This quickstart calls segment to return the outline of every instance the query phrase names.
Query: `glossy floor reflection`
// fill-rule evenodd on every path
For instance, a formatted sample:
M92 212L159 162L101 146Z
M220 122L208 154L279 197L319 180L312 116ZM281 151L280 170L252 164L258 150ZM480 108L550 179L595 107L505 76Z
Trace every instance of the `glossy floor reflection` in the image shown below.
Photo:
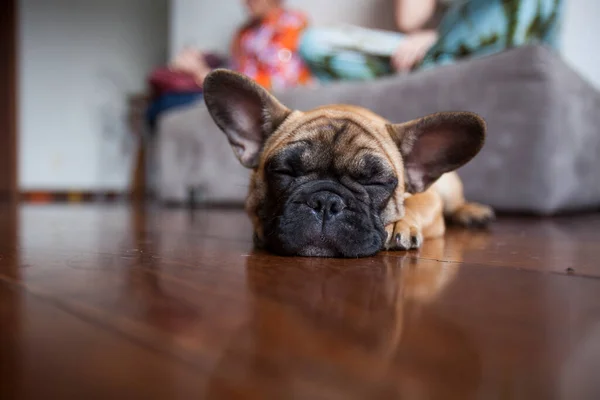
M114 399L475 399L600 399L600 383L596 375L600 367L600 214L554 219L502 219L488 232L450 231L444 240L428 241L420 252L386 253L370 258L355 260L283 258L252 251L250 224L241 211L134 210L123 207L73 206L30 206L19 209L0 208L0 399Z

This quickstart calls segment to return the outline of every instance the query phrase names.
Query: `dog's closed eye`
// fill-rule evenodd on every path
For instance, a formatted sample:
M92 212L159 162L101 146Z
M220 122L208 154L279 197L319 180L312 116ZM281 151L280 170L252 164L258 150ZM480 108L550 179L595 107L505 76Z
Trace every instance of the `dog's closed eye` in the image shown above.
M285 151L272 157L265 166L267 172L274 175L282 175L296 178L310 174L315 168L314 162L313 152L310 151L311 147L310 144L305 141L300 141L292 143Z
M367 156L360 159L353 167L349 173L353 180L364 186L374 186L395 187L398 182L396 176L392 173L390 168L386 168L382 161L374 157Z
M266 170L268 174L275 175L280 175L289 177L293 178L297 178L305 175L309 173L309 172L298 157L275 157L268 162L266 166Z

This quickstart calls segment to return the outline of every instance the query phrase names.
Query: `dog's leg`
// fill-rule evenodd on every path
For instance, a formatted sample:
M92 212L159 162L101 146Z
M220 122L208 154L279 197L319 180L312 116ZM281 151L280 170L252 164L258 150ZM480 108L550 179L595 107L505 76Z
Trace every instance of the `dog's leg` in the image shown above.
M464 226L475 227L483 227L493 220L495 216L493 210L488 206L476 203L468 202L464 199L463 185L457 173L453 172L444 175L432 186L439 194L443 201L444 216L452 223Z
M445 231L445 225L443 217L443 204L442 199L436 191L430 189L422 193L416 194L410 197L405 200L405 216L400 220L386 227L387 239L385 248L388 250L407 250L420 248L424 239L428 239L438 237L443 235Z

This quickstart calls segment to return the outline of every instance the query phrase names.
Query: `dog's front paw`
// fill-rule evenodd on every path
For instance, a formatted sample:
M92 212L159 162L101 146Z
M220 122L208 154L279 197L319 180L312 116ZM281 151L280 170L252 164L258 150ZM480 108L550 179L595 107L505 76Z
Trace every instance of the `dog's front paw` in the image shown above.
M385 248L387 250L407 250L420 248L423 242L423 237L421 228L416 222L409 218L406 218L391 224L386 227L387 237Z

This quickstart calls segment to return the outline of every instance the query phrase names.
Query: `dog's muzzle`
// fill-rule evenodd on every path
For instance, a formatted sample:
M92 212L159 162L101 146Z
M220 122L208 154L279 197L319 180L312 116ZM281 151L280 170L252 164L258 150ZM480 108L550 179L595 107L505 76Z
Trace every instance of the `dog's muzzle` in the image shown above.
M307 183L294 190L287 199L279 213L279 217L273 218L273 223L266 227L266 245L273 251L280 254L289 255L334 257L357 257L373 255L380 250L385 239L385 232L377 214L367 204L359 202L351 191L337 182L322 180Z

